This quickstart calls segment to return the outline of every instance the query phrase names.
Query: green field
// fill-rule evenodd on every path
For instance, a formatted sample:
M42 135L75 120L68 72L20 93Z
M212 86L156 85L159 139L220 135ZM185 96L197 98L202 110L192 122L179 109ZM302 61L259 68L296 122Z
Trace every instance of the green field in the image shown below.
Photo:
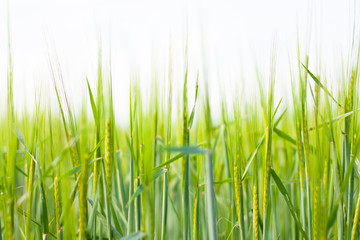
M78 79L87 83L87 97L79 111L72 109L57 61L50 61L53 87L56 93L57 105L52 107L45 96L37 97L33 112L14 108L13 61L9 53L6 109L2 109L0 143L1 154L0 183L0 239L211 239L360 239L360 163L358 158L360 145L359 100L359 46L354 44L349 63L340 69L342 73L336 84L336 92L327 88L326 79L308 66L316 56L301 57L299 48L297 64L289 78L292 88L292 101L275 101L274 92L276 86L276 49L272 55L268 79L258 78L260 99L252 104L235 99L222 99L220 112L215 113L210 103L212 96L207 84L206 74L199 74L195 86L189 86L187 64L182 77L182 89L174 88L172 64L169 60L166 88L157 88L155 79L149 99L143 97L139 81L131 80L128 118L129 126L123 127L115 121L114 109L121 108L124 104L113 101L113 95L111 71L103 66L100 49L96 84L91 84L85 79ZM218 114L219 121L211 119ZM189 88L196 89L191 95Z

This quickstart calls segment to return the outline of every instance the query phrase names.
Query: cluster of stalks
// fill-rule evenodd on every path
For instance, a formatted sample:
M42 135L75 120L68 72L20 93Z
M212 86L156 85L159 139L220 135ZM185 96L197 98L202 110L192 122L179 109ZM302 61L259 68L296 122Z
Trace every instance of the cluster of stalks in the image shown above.
M111 69L103 70L102 50L100 48L97 80L93 87L87 79L87 99L79 113L73 111L69 102L58 60L50 58L51 73L58 103L56 107L48 105L38 96L34 114L19 114L13 103L13 65L10 51L7 85L7 106L0 120L3 131L0 136L1 156L0 187L0 237L6 239L192 239L265 239L347 239L351 240L360 239L360 208L359 123L359 52L354 53L346 69L342 69L338 91L334 93L327 88L325 76L310 67L312 58L298 54L298 66L291 74L293 102L289 103L275 99L276 73L276 47L271 57L269 79L263 79L258 75L260 99L251 105L236 98L230 103L227 97L222 98L221 112L217 113L221 120L213 119L214 113L207 84L206 66L194 76L188 72L188 49L186 43L183 82L179 99L174 99L171 49L167 67L168 80L163 90L157 87L157 78L153 83L150 99L143 99L137 75L132 79L129 91L129 127L117 125L114 109L123 107L123 103L113 102L113 94ZM262 88L264 82L268 82L267 91ZM189 94L192 87L196 90L194 96ZM91 107L90 115L87 106Z

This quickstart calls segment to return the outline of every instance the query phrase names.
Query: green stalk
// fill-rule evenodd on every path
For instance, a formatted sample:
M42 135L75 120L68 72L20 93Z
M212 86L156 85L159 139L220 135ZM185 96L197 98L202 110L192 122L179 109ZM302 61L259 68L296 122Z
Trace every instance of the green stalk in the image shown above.
M213 183L214 181L213 168L213 164L212 153L208 152L206 155L205 163L206 167L206 192L205 190L206 198L206 202L208 217L207 215L208 221L207 219L208 225L208 234L209 240L217 240L218 238L217 226L216 221L216 215L215 196L215 192Z
M130 172L129 193L129 202L131 198L131 197L134 193L134 165L133 146L133 111L136 111L134 110L133 109L132 94L131 85L130 88ZM135 213L134 208L134 203L130 202L128 209L127 224L127 233L128 235L134 232L135 219L134 216Z
M88 158L87 153L83 158L81 162L81 168L80 181L78 186L79 188L79 240L83 240L87 239L86 227L87 223L87 180L88 162Z
M193 208L192 226L193 233L192 231L192 239L196 240L197 238L198 240L198 233L197 229L199 226L198 211L199 205L198 197L199 192L198 189L196 189L195 198L194 197Z
M266 110L267 116L265 116L265 109L263 109L263 113L265 118L266 126L265 132L266 138L264 166L265 168L263 192L263 239L266 240L270 238L269 233L271 232L266 228L269 226L270 216L268 216L269 210L268 208L270 199L270 176L271 162L272 134L273 130L272 119L272 115L273 95L274 91L275 71L276 71L275 66L275 52L273 52L271 63L271 69L269 81L268 97L267 108ZM273 50L275 51L275 47Z
M335 143L334 140L331 142L332 146L332 151L334 178L334 195L335 199L338 199L340 195L340 184L339 180L340 180L338 165L336 153ZM338 230L337 228L338 239L344 239L344 235L343 220L344 222L343 214L342 201L340 201L339 206L337 210L337 224Z
M341 180L340 171L337 158L334 134L333 130L333 126L332 122L330 122L329 127L330 127L328 131L330 140L331 147L332 161L333 168L334 188L334 193L333 198L338 200L341 194ZM337 220L337 236L339 240L345 239L344 238L344 222L343 205L343 201L341 198L336 212ZM329 119L331 119L331 114L329 110L328 115L329 113ZM329 106L329 104L327 101L327 106Z
M31 238L31 225L32 207L33 191L33 187L35 168L35 163L31 158L30 161L30 166L28 175L29 175L28 185L28 189L27 190L28 194L27 213L28 214L26 226L26 238L29 239Z
M190 211L191 213L190 207L189 190L190 178L189 167L190 169L189 162L189 154L186 154L183 159L182 168L182 176L183 182L182 180L183 192L183 240L191 239L191 222ZM188 76L187 61L185 64L185 73L183 91L183 137L182 142L183 146L189 146L189 139L188 114L188 109L187 86L187 74ZM186 45L185 53L187 58L187 43Z
M306 222L305 205L306 207L305 198L305 191L304 172L304 164L305 166L303 155L303 145L301 139L301 125L298 121L296 124L296 129L297 135L296 133L297 139L297 144L298 162L299 166L300 186L300 193L301 209L302 225L306 232L307 227Z
M311 184L310 175L310 156L309 137L307 124L308 124L307 116L306 112L307 110L306 106L307 88L307 75L306 73L303 79L301 76L301 72L299 77L300 83L300 88L301 94L300 92L301 104L301 113L302 127L302 131L304 150L305 175L306 179L305 186L306 186L307 204L308 227L309 233L308 233L310 240L312 239L312 224L311 201L311 192L310 188ZM308 67L308 58L307 56L305 66ZM300 66L299 69L300 71Z
M347 190L347 207L346 205L347 213L346 218L347 224L347 231L348 239L351 239L352 219L353 206L354 174L354 170L353 168L350 178ZM349 139L353 140L353 132L351 131L351 127L353 116L345 118L345 132L344 139L346 148L345 149L345 156L346 160L345 169L347 169L347 167L350 163L351 154L353 154L353 146L352 148L353 141L348 141ZM349 86L347 99L345 107L346 107L346 112L357 110L353 108L354 104L353 105L354 99L354 93L356 89L356 71L353 71L351 77Z
M8 52L9 50L8 58L7 81L7 113L8 127L7 125L8 132L7 155L6 174L7 177L5 182L8 188L8 190L5 196L6 200L6 212L4 212L5 218L5 239L9 240L14 238L14 223L15 191L16 186L15 169L15 154L17 147L17 141L12 131L13 127L13 124L15 124L15 115L13 95L13 65L10 41L10 30L9 11L8 13Z
M157 166L158 162L158 140L159 116L158 103L159 105L157 94L154 97L155 104L154 123L154 142L153 165L154 169ZM159 180L155 179L153 185L153 195L152 193L153 203L154 209L161 209L161 199L159 195L161 188L161 183ZM160 214L158 214L158 211L154 211L154 225L155 223L154 232L154 238L158 239L159 238L161 237L161 228L160 230L161 225L159 224ZM155 92L158 92L157 87L157 82L155 82Z
M165 173L163 183L163 194L162 215L162 220L161 224L162 224L161 240L165 240L166 236L167 217L168 209L168 184L169 176L168 176L170 169L170 164L169 164L165 167L169 170ZM169 57L169 87L168 104L167 115L168 113L167 124L167 145L171 145L171 126L172 128L171 122L172 106L171 108L172 102L172 69L171 52L171 48L170 46ZM170 152L167 152L165 161L171 160L170 159Z

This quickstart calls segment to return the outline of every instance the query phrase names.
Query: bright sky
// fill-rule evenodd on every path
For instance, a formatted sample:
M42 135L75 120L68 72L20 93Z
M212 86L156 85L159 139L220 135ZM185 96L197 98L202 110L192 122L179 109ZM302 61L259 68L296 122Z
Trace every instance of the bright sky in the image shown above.
M289 94L290 65L295 70L297 33L298 32L302 54L309 48L311 59L311 68L316 72L320 68L327 73L328 81L333 83L339 80L342 64L347 64L347 58L349 54L355 10L359 13L359 3L354 7L354 0L333 0L311 1L289 0L206 0L190 1L158 0L154 1L136 0L105 0L101 1L77 0L9 0L0 2L0 109L4 111L6 98L6 75L8 46L7 45L7 10L9 1L11 41L14 63L14 91L16 106L20 113L24 106L33 108L36 94L53 88L48 61L48 55L59 57L65 84L74 106L79 106L85 95L86 77L95 88L98 49L101 41L104 52L104 59L108 62L110 51L114 90L117 117L122 124L127 124L129 80L135 71L139 74L143 92L149 92L151 80L155 75L162 84L167 76L169 48L171 42L175 81L178 86L182 84L185 34L187 25L189 37L189 77L190 95L193 91L196 73L203 70L202 59L206 59L205 64L215 110L218 106L220 90L226 91L228 96L241 96L246 100L250 101L258 90L255 76L256 65L266 79L269 69L270 53L275 40L277 47L277 70L276 91L278 96L285 96ZM49 94L52 102L56 101L52 90ZM359 14L355 20L359 23Z

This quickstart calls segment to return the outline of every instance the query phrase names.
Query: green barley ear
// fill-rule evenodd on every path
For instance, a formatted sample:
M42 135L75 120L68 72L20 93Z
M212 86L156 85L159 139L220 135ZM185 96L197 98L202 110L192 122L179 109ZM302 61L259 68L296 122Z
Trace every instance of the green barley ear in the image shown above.
M352 234L352 240L355 240L356 238L356 233L359 227L360 210L360 193L359 191L359 196L357 202L355 214L353 223Z
M197 217L198 213L198 198L199 192L198 194L199 189L197 187L196 191L193 204L193 208L192 225L192 239L196 240L197 239L197 235L198 219Z
M313 225L313 239L315 240L319 240L320 238L320 229L319 231L320 225L320 220L319 222L320 216L320 211L321 207L320 198L320 189L318 185L316 187L315 185L314 196L314 206Z
M257 185L258 184L254 183L253 190L253 216L254 234L254 238L255 240L259 240L260 239L259 226L259 211L258 198L258 194Z
M61 192L60 188L60 184L59 180L57 176L55 176L54 181L54 191L55 209L55 221L57 238L60 239L60 231L61 225L60 221L61 211L61 198L60 194Z
M240 233L241 239L243 239L245 235L243 227L243 222L241 214L241 183L237 161L235 161L234 164L234 175L233 173L234 179L235 196L236 212L237 216L240 227Z
M12 225L13 217L12 219L11 213L7 212L7 214L5 216L5 240L12 240L14 239L13 230L13 223Z
M105 160L105 175L107 190L107 192L109 200L108 201L110 205L111 203L112 181L112 146L111 126L111 122L108 118L105 123Z
M266 129L266 133L265 158L265 167L264 186L263 200L264 216L266 213L264 212L268 211L266 209L268 205L269 187L270 171L270 167L271 149L271 145L270 132L269 125Z
M70 148L70 152L73 165L73 167L79 166L78 165L78 159L75 147L74 145L76 144L71 144ZM71 133L69 133L67 137L68 142L70 145L71 141L72 137L73 137ZM76 177L77 179L77 174L75 175Z

